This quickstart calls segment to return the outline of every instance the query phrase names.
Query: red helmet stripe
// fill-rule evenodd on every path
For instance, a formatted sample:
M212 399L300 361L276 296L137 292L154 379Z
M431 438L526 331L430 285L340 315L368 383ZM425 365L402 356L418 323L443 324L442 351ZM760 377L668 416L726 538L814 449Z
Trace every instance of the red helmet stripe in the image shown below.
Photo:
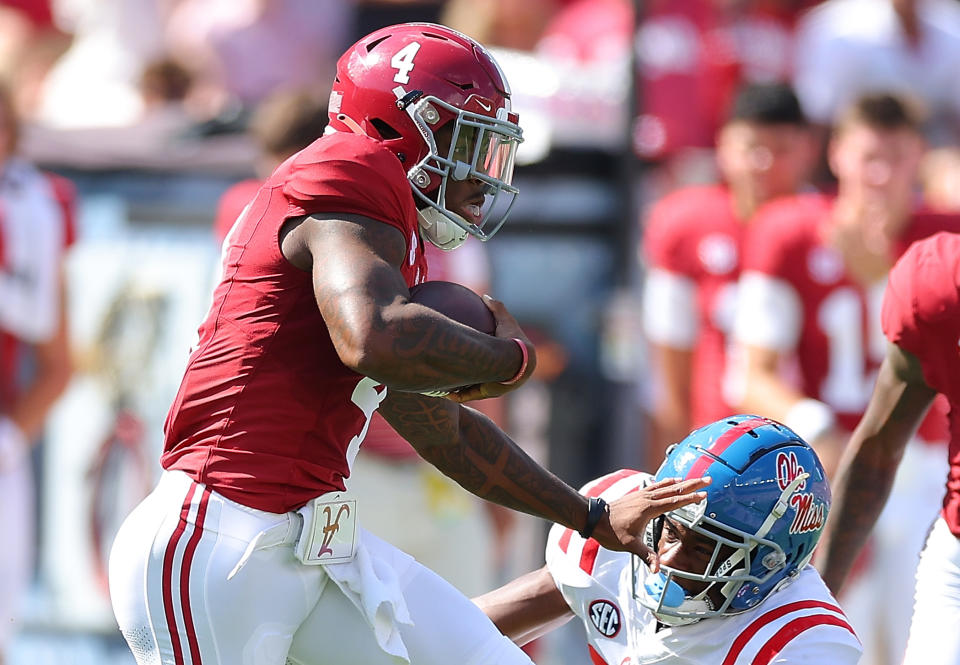
M711 444L706 450L714 455L719 456L734 442L743 435L762 425L770 424L769 420L762 418L753 418L742 422L726 431ZM702 477L706 471L716 460L713 456L704 454L692 465L686 476L687 479L698 478Z

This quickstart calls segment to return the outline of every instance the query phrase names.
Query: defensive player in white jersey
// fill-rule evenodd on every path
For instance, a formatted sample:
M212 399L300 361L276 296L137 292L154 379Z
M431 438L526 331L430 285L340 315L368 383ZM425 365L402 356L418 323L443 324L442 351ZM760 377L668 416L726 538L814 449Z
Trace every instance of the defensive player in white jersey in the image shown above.
M560 525L552 527L546 551L546 566L474 600L506 635L523 644L576 615L586 628L589 654L593 665L627 665L668 662L672 665L765 665L769 663L853 665L862 652L859 640L815 569L808 564L825 522L830 504L830 489L814 450L790 429L772 420L739 414L700 428L672 447L656 476L624 469L587 484L584 493L608 501L670 478L711 478L704 501L674 510L647 523L645 541L659 554L659 566L650 567L635 556L610 551Z

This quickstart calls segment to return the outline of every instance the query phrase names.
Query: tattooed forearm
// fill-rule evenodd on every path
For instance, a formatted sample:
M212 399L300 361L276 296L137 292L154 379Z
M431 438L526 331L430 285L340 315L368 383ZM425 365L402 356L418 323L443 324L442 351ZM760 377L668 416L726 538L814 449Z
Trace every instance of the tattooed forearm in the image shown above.
M409 302L409 290L400 269L407 255L404 235L390 225L349 215L318 215L298 220L284 227L282 242L284 252L298 267L311 269L315 300L340 360L350 368L391 388L413 391L452 390L471 385L505 380L514 375L520 365L520 352L513 342L484 334L454 322L429 308ZM303 246L309 247L309 262L304 262Z
M418 379L417 374L429 385L442 385L446 388L458 388L463 386L509 378L516 372L519 361L513 343L478 333L470 328L453 322L425 307L415 304L406 304L392 339L392 351L405 371L401 378L412 383Z
M887 358L881 367L874 392L865 414L852 436L835 477L831 481L833 492L833 503L818 553L818 566L827 585L835 593L839 591L860 550L870 535L889 495L905 448L936 394L920 380L910 380L909 367L898 361L905 359L892 344Z
M553 521L571 525L575 515L582 511L581 503L571 488L538 465L479 413L472 411L463 413L460 445L447 446L443 445L431 446L421 450L421 455L474 494L508 507L540 516Z
M448 401L404 393L396 394L391 392L380 407L380 411L390 424L414 446L422 457L474 494L507 507L575 528L581 527L586 515L584 498L572 488L535 462L490 420L478 412Z
M871 457L868 447L853 459L837 479L833 505L828 520L828 527L822 543L820 568L826 583L834 592L838 591L875 525L892 487L899 461ZM857 478L857 482L849 481Z

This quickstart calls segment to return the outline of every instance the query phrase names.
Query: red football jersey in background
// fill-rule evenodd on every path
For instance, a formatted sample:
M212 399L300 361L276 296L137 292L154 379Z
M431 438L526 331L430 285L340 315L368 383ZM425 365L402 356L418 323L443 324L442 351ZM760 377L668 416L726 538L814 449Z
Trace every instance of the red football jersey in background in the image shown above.
M842 256L822 241L824 228L829 224L834 201L832 196L813 194L777 201L762 209L755 218L744 247L743 272L755 271L789 284L800 309L800 329L795 331L797 370L801 390L807 395L828 404L836 413L838 425L851 432L862 416L870 396L878 368L885 354L885 343L879 324L884 282L865 289L848 274ZM960 230L960 218L953 215L919 211L914 213L893 247L894 258L900 256L912 242L942 230ZM943 410L936 404L918 432L924 440L933 442L946 440L946 424ZM749 308L751 303L741 302L740 307Z
M726 186L717 185L679 190L660 200L652 209L646 224L644 243L648 268L662 270L689 281L695 288L696 330L673 330L677 337L651 340L678 348L686 348L689 339L693 338L691 375L691 428L700 427L735 412L724 400L722 386L726 363L728 335L731 331L736 300L736 285L740 272L741 248L747 224L734 215L732 196ZM647 309L645 318L664 315ZM652 300L644 304L645 308L657 308Z
M426 280L426 267L412 193L402 165L393 153L366 136L338 133L323 137L286 161L264 184L243 219L234 227L224 253L223 274L166 422L163 468L181 470L226 497L255 508L277 513L295 509L314 496L343 488L343 478L349 475L348 447L363 433L381 388L345 367L339 360L316 304L310 274L296 269L282 256L277 235L286 219L312 213L333 212L365 216L396 227L406 236L408 251L401 271L409 286ZM243 478L243 492L235 491L235 480Z
M882 306L882 326L887 339L916 356L921 364L926 383L946 397L950 405L949 421L950 425L949 454L950 466L943 506L943 516L953 534L960 537L960 235L953 233L939 233L912 246L902 257L891 271Z

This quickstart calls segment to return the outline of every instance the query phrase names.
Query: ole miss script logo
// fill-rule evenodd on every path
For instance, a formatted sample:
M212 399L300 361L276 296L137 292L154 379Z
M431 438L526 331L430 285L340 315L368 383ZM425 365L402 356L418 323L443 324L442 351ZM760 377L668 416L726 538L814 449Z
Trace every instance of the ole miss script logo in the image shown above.
M589 604L588 613L590 620L593 625L600 633L606 637L611 638L615 636L619 633L622 623L619 609L611 602L604 600L596 600Z
M789 502L796 512L789 529L789 533L804 533L821 529L825 521L825 505L821 502L815 502L813 494L799 491L807 488L805 479L799 485L796 492L789 497ZM805 472L804 468L799 462L794 452L786 453L778 453L776 465L778 484L781 490L785 489L801 474Z

